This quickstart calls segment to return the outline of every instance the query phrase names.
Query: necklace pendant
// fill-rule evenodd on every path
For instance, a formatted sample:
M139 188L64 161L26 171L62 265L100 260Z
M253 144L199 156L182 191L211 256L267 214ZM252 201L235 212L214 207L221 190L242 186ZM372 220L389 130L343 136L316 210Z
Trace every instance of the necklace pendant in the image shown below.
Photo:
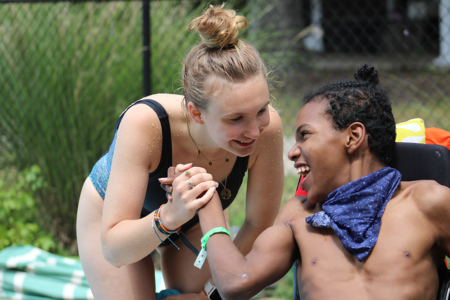
M229 189L225 188L221 191L220 195L221 197L221 198L225 200L229 200L231 197L231 191Z

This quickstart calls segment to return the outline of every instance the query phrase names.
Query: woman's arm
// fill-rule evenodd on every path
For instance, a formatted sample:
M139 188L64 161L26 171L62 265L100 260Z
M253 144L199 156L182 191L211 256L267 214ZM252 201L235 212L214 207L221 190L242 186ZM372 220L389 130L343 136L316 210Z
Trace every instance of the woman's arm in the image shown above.
M246 218L234 241L236 245L244 255L250 251L255 240L265 229L272 225L278 213L282 196L284 183L283 142L283 136L281 119L276 111L270 106L270 124L263 132L257 141L257 145L255 150L250 157L246 203Z
M147 188L149 172L154 170L159 165L162 148L161 142L162 138L161 125L157 115L152 109L143 104L137 104L129 109L122 119L118 132L110 176L104 202L101 238L104 258L114 266L118 267L136 262L145 257L161 243L155 231L152 227L153 213L141 219L140 216ZM204 185L186 192L182 199L176 196L173 202L166 205L161 212L162 223L170 230L175 229L193 217L197 209L204 205L208 200L207 195L200 199L193 201L203 190L207 189ZM177 188L189 189L183 181L184 185ZM164 240L165 236L158 232L160 238ZM210 181L206 183L212 187L214 182ZM201 173L200 167L196 171Z

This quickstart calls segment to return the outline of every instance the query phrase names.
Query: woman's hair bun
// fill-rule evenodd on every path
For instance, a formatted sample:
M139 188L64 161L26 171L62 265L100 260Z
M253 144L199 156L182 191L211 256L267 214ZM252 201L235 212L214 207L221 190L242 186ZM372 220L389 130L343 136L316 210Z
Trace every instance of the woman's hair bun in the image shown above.
M365 81L370 83L376 85L379 83L378 73L373 66L365 64L363 64L357 71L354 76L356 80Z
M191 22L188 27L189 31L196 30L199 34L202 40L207 46L209 48L223 48L235 44L240 40L238 39L239 29L247 27L247 19L242 16L236 16L235 10L223 9L224 4L218 6L210 5L200 17L198 17Z

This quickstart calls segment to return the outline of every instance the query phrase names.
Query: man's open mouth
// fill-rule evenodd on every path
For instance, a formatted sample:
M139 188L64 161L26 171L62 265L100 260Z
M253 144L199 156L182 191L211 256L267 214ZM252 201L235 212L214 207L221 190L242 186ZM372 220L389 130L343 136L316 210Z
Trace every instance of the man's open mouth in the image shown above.
M304 165L296 166L297 170L297 174L301 176L305 177L309 174L310 170L310 166L305 164Z

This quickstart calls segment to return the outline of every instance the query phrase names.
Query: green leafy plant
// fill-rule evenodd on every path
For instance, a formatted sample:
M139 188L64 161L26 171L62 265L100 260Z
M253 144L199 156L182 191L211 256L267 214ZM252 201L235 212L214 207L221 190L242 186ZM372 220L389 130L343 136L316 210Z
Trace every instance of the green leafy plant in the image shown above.
M26 169L22 172L18 173L12 184L8 185L6 181L0 179L0 218L2 222L0 225L0 249L15 244L29 244L38 247L47 251L53 250L56 244L51 235L51 234L42 229L38 224L39 216L35 208L36 203L31 193L47 186L46 182L42 179L41 170L35 165L30 168Z

